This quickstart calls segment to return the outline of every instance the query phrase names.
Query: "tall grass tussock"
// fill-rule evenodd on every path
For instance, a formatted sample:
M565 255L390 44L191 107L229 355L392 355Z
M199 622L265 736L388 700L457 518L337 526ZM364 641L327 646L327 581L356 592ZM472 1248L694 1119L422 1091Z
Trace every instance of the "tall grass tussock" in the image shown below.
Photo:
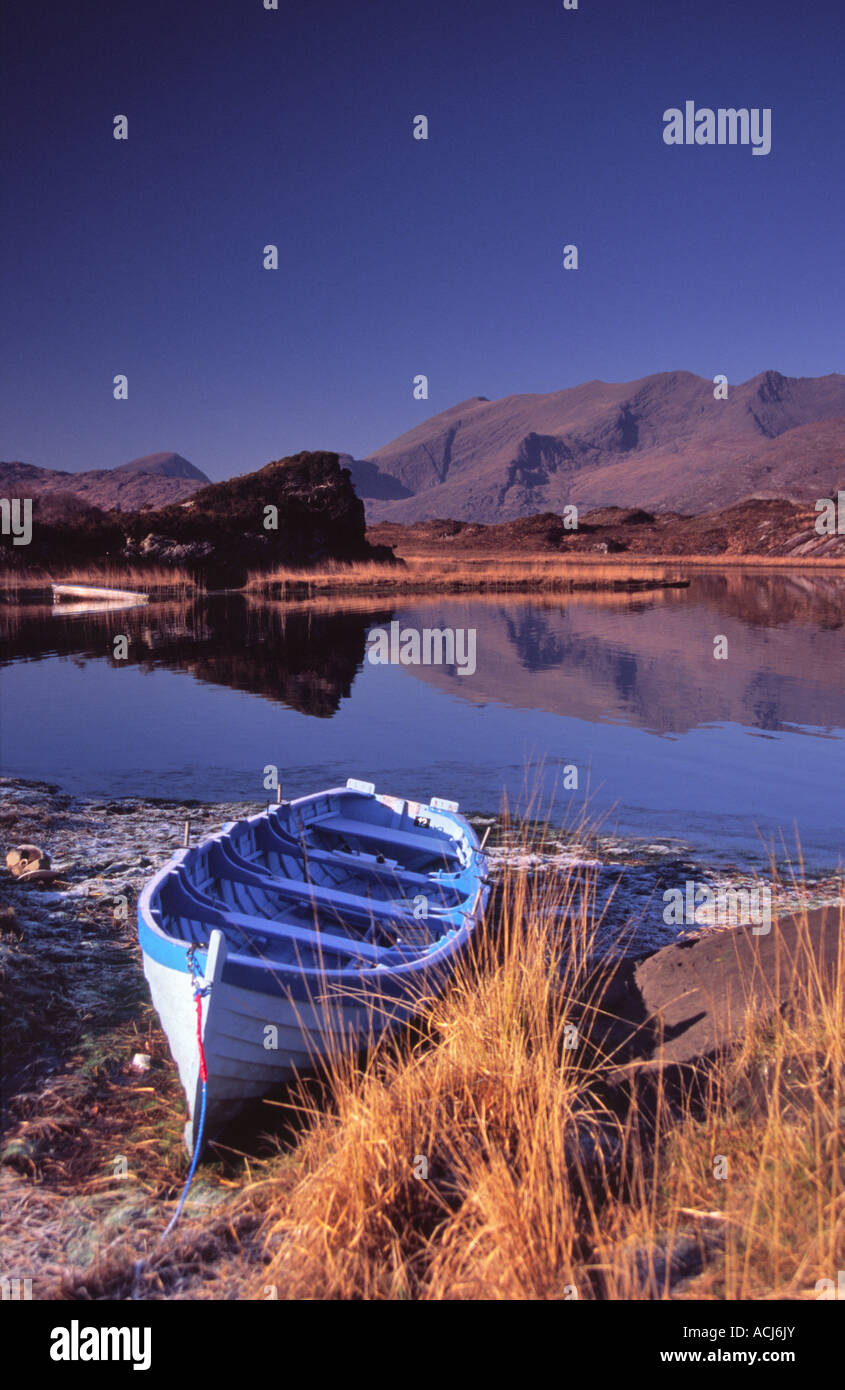
M362 1071L353 1059L336 1058L329 1082L329 1103L315 1106L304 1090L298 1102L303 1125L292 1166L255 1184L267 1213L261 1287L282 1298L595 1299L682 1297L730 1299L815 1297L815 1282L844 1266L845 1240L843 1045L845 986L841 912L838 968L832 981L819 974L805 914L787 1008L753 1014L742 1044L666 1083L659 1069L645 1088L637 1084L637 1070L606 1037L608 973L594 969L599 917L592 871L574 867L560 876L507 869L498 899L498 930L484 932L448 992L426 1006L415 1034L381 1048ZM532 848L528 827L522 827L521 859ZM692 1276L679 1284L675 1272L687 1268Z

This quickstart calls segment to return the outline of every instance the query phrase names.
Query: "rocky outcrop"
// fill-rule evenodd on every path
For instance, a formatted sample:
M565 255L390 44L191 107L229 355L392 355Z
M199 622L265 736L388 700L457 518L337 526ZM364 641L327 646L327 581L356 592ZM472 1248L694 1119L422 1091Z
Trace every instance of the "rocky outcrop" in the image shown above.
M348 471L341 468L337 453L305 452L270 463L258 471L201 489L185 502L130 519L124 549L127 558L151 560L186 567L206 588L239 587L251 571L264 570L276 565L306 566L328 559L351 561L375 558L377 554L366 541L363 502L356 496ZM382 558L393 558L385 550Z
M58 576L62 569L86 565L88 561L99 562L122 557L125 534L118 513L107 513L85 502L74 494L63 491L32 495L31 539L25 544L16 544L12 535L0 537L0 571L41 571ZM12 495L25 498L29 496L23 488Z
M617 1073L607 1076L608 1083L625 1086L634 1074L645 1080L674 1067L681 1076L684 1068L695 1066L741 1041L750 1021L782 1010L801 988L814 989L813 981L833 980L841 947L842 920L840 906L835 904L797 913L775 913L769 931L758 935L751 926L717 930L664 947L640 960L623 960L603 998L603 1015L593 1033L624 1062Z
M394 559L391 551L367 543L363 507L336 453L303 453L273 462L255 472L205 487L177 504L135 513L104 512L71 496L57 514L55 497L35 497L31 542L17 547L6 536L0 549L0 564L21 569L42 568L54 575L69 563L124 563L173 566L188 572L202 586L212 588L241 587L250 572L278 566L306 566L328 560Z

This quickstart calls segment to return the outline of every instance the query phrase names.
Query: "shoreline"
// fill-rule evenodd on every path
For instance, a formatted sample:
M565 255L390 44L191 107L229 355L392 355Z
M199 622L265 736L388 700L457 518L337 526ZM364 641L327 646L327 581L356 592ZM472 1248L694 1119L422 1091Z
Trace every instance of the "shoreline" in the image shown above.
M719 572L791 575L835 579L845 575L845 558L721 553L712 555L651 553L626 555L580 552L562 553L550 550L503 552L493 557L485 549L412 549L397 555L395 562L323 563L310 568L278 569L252 573L241 587L217 589L203 587L176 566L170 572L160 565L149 568L125 563L68 566L54 571L0 570L0 603L52 604L52 585L71 583L146 590L151 602L188 601L223 594L239 594L253 601L304 601L350 597L392 598L436 596L631 593L688 588L695 577ZM432 575L434 565L443 571L439 578Z
M38 844L50 854L52 881L21 882L4 875L0 897L14 906L14 924L4 920L0 943L4 975L3 1029L14 1045L3 1099L6 1107L0 1169L13 1264L18 1263L43 1296L55 1297L70 1265L92 1297L102 1243L143 1241L151 1249L185 1173L182 1140L184 1101L161 1027L149 1001L136 936L134 904L141 886L180 844L185 816L190 816L194 840L229 820L266 804L135 797L97 798L72 796L48 783L6 778L0 781L4 848L23 841ZM614 1007L613 1045L626 1060L604 1083L618 1106L636 1074L648 1086L655 1069L655 1019L662 1018L673 1035L687 1030L696 1058L706 1053L709 1034L693 991L707 989L707 962L714 959L724 973L723 941L741 945L745 928L697 930L686 939L595 963L613 984L607 999ZM556 840L527 856L503 834L496 817L471 817L498 827L491 839L494 878L501 882L514 872L528 882L562 879L568 872L628 875L620 917L647 898L667 861L649 862L631 850L630 863L598 864L589 858L600 842ZM203 1168L191 1194L185 1232L196 1239L206 1220L226 1222L240 1210L239 1197L251 1164L282 1172L291 1159L259 1139L270 1118L285 1115L264 1105L255 1109L244 1132L248 1160L222 1154ZM691 1059L676 1043L657 1064L661 1077ZM210 1297L195 1273L174 1297ZM673 1002L683 966L693 1010ZM806 916L811 925L836 914L821 909ZM136 1054L149 1058L147 1071L133 1068ZM128 1166L128 1183L116 1176L120 1159ZM135 1296L166 1296L147 1285ZM722 981L717 995L729 997ZM126 915L114 910L125 900Z

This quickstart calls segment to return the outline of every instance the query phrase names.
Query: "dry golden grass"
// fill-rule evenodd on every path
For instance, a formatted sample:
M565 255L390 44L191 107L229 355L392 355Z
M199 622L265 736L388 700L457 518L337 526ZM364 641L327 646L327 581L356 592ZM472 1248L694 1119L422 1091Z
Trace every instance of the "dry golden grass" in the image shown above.
M658 565L584 563L541 557L530 558L501 556L494 560L465 558L446 560L440 557L436 569L428 558L410 558L405 566L364 563L353 565L330 565L317 569L282 569L251 575L246 588L253 592L262 591L281 598L321 597L356 592L384 595L415 593L542 591L570 591L574 588L603 588L618 585L677 582L683 578L676 564L662 562Z
M796 960L782 963L794 974L794 989L785 1010L757 1013L740 1046L706 1078L705 1104L698 1110L687 1109L661 1136L655 1150L655 1177L650 1200L636 1216L647 1234L655 1226L670 1230L683 1222L687 1210L723 1242L722 1257L703 1272L689 1296L735 1299L817 1298L816 1280L833 1277L845 1264L845 920L845 905L840 904L838 969L832 982L823 982L816 964L807 914L800 915ZM714 1182L714 1159L720 1154L727 1160L727 1176Z
M658 1088L644 1113L635 1087L609 1105L603 1085L620 1060L589 1044L590 1020L601 1017L601 997L591 989L590 957L596 926L592 875L572 872L561 882L512 872L505 883L501 937L485 936L448 993L428 1006L422 1030L409 1047L384 1046L365 1070L338 1059L333 1070L328 1107L301 1100L306 1127L295 1150L295 1164L255 1184L253 1195L267 1212L266 1249L271 1258L251 1296L344 1298L602 1299L670 1296L670 1285L655 1258L684 1240L702 1254L704 1268L679 1296L742 1299L814 1296L815 1280L835 1276L845 1257L845 1168L842 1164L844 964L842 952L833 986L820 979L805 921L793 998L783 1015L755 1018L739 1051L687 1078L680 1100ZM713 1175L718 1154L728 1158L728 1179ZM551 912L567 916L567 931L553 930ZM572 1027L579 1029L577 1047L566 1046Z
M403 554L403 566L369 562L348 565L330 564L314 569L280 568L250 575L246 589L283 598L315 598L359 592L380 595L455 592L548 592L681 583L694 571L783 570L816 572L845 570L845 560L826 561L762 556L607 557L541 555L446 556L429 552Z
M527 605L561 611L581 606L619 611L641 605L643 601L642 591L636 589L590 590L565 591L561 590L535 591L523 589L508 592L506 601L509 609ZM316 597L271 598L253 591L246 595L249 606L258 609L269 606L282 610L281 619L294 613L324 613L355 612L373 616L373 596L362 590L338 593L323 593ZM439 605L466 605L469 600L474 605L502 606L502 593L493 589L473 593L441 591L431 595ZM668 604L678 599L679 589L659 588L648 592L649 606ZM424 603L427 596L424 590L414 594L414 599Z
M605 570L609 574L628 571L644 576L653 571L664 569L672 573L689 568L719 569L767 568L817 571L845 569L845 558L825 558L726 553L713 555L679 554L592 554L581 552L562 554L542 552L532 555L524 552L495 554L483 553L444 557L442 550L400 549L396 554L409 565L429 563L436 558L454 564L495 570L500 564L518 566L527 565L533 569L557 568L588 573Z

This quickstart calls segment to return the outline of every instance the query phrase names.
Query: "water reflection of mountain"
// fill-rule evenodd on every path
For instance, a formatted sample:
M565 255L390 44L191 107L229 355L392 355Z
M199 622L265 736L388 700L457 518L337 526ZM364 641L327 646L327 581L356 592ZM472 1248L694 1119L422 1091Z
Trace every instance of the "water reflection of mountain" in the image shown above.
M128 663L145 669L166 668L191 673L197 680L259 695L313 716L329 718L337 711L341 699L350 695L355 675L364 658L368 623L389 621L390 613L374 614L358 611L310 611L249 602L237 594L199 599L189 603L164 603L105 614L56 616L50 607L0 609L3 661L33 660L52 655L112 659L114 636L122 634L129 638Z
M635 595L591 593L561 597L435 597L373 612L362 599L323 605L258 603L239 595L203 597L188 603L157 603L125 611L57 617L49 607L0 607L3 661L32 660L54 655L112 660L114 635L129 636L128 662L144 669L167 668L191 673L197 680L258 695L316 717L330 718L349 695L365 657L367 629L398 619L403 626L477 628L477 671L464 677L436 666L404 667L406 673L463 700L541 710L595 722L619 722L666 734L679 734L708 723L731 721L762 730L811 725L824 729L845 728L845 577L746 573L695 576L690 587ZM712 644L717 634L728 637L728 661L715 661Z
M582 595L562 599L432 600L405 608L396 617L406 626L476 626L478 667L474 676L459 676L436 666L409 668L413 675L452 694L479 703L494 702L600 722L623 722L664 734L681 733L704 724L729 721L763 730L808 725L828 729L845 727L845 578L731 573L694 578L688 590L662 590L650 596ZM714 637L728 637L728 660L714 659Z

